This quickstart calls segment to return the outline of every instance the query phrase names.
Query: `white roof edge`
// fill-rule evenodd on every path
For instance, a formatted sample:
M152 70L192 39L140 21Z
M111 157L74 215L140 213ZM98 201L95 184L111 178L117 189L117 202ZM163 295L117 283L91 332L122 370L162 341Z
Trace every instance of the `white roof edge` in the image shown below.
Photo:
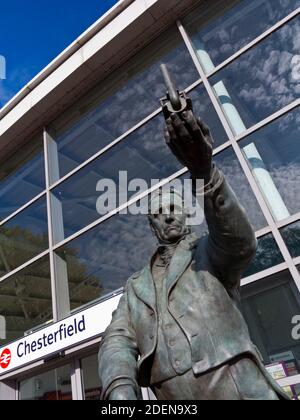
M52 61L28 83L6 104L0 110L0 120L5 116L19 103L35 88L43 81L54 71L77 51L97 33L107 25L136 0L120 0L84 32Z

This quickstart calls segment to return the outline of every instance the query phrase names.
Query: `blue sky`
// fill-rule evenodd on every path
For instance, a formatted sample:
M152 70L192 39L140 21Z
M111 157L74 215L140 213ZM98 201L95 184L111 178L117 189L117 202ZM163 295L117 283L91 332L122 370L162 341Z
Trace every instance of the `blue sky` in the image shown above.
M28 82L48 64L83 32L118 1L114 0L46 0L41 1L35 0L10 0L0 2L0 54L6 58L6 80L0 80L0 108Z

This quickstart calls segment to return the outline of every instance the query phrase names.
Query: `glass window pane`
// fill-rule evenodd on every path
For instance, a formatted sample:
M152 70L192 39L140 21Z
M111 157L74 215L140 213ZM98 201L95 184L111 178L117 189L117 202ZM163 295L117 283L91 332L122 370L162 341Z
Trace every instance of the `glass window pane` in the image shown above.
M66 365L66 366L58 368L42 374L20 382L19 385L19 400L72 400L71 381L71 370L70 365Z
M46 197L44 196L0 227L0 262L1 276L3 276L44 251L48 249L48 229L47 220Z
M15 153L8 156L2 154L0 165L1 169L0 174L0 220L4 219L39 194L45 189L45 170L44 165L43 142L42 138L38 137L24 146Z
M292 257L295 258L300 256L300 222L297 222L297 223L289 225L282 229L281 228L281 233L286 244L290 252Z
M300 17L298 16L246 53L212 77L210 81L217 97L228 120L236 134L243 132L246 128L255 124L299 98L299 47L297 42L300 32Z
M211 101L203 85L195 89L187 95L192 99L194 111L196 116L199 117L210 127L212 136L214 140L214 147L217 147L229 140L224 129L219 119Z
M272 267L280 264L284 262L284 260L279 248L272 234L268 234L258 239L258 246L256 254L251 264L248 268L243 277L247 277Z
M217 155L214 159L218 167L224 174L243 207L246 211L250 221L256 231L267 225L267 223L258 204L244 173L232 148L231 147Z
M122 66L122 71L118 70L91 93L73 109L68 111L52 128L54 137L57 141L59 173L54 178L61 177L118 137L123 134L155 110L159 108L160 104L159 99L165 95L166 90L160 70L160 63L167 64L174 80L179 89L184 89L199 79L199 75L177 30L173 29L164 34L155 42L136 56L126 64Z
M124 203L140 190L132 187L132 191L128 191L128 183L135 179L142 179L144 186L140 192L144 191L151 187L151 180L156 179L156 183L161 179L170 176L182 167L177 160L171 153L165 142L163 133L164 125L164 118L160 115L122 141L79 172L54 189L52 193L52 205L56 207L55 212L56 216L63 220L64 225L55 236L56 242L60 241L116 208ZM106 190L103 185L111 186L112 194L109 201L104 203L107 207L99 206L100 198ZM119 171L127 172L122 177L121 182ZM120 197L119 190L123 193ZM101 180L101 187L98 185ZM114 187L117 194L114 194Z
M162 113L106 152L86 167L54 189L52 193L52 204L55 214L64 224L54 236L57 243L67 237L96 220L110 211L123 204L138 192L142 192L151 187L152 180L156 180L153 185L159 180L169 177L182 167L166 145L164 138L164 127L165 123ZM201 116L210 126L214 138L217 145L226 141L227 137L213 108L204 87L200 87L191 93L191 97L194 101L195 113ZM120 197L117 190L117 200L101 212L97 211L97 205L101 193L96 190L99 180L103 186L104 178L114 182L118 190L122 184L119 180L119 171L126 171L127 181L124 176L125 190L127 184L134 180L139 179L143 180L144 187L136 188Z
M34 329L37 329L52 320L52 307L51 286L49 257L45 257L9 278L0 283L0 347L29 333Z
M276 221L277 220L283 220L291 215L300 211L300 151L299 134L300 108L297 109L255 133L240 143L241 148L247 160L255 178Z
M85 400L95 400L100 401L101 390L99 377L98 370L98 355L93 355L81 360L82 377L83 383L84 394Z
M249 2L249 0L230 0L225 2L222 0L216 0L205 2L184 21L184 25L188 31L200 61L207 72L209 72L239 50L286 16L300 6L300 0L253 0Z
M72 310L94 301L102 298L124 286L128 278L135 272L142 269L149 261L155 250L155 240L149 226L147 216L139 215L122 215L118 214L95 228L69 243L56 251L62 265L65 264L61 271L68 272L69 296Z
M300 306L299 293L289 272L286 271L278 273L263 280L258 281L242 288L243 311L247 321L253 341L258 347L263 357L265 365L275 364L283 364L288 376L293 376L300 373L300 344L299 340L294 340L292 336L292 331L294 327L292 320L294 316L300 314Z
M240 203L247 211L248 216L255 230L259 230L261 228L266 226L267 224L250 187L233 150L230 146L229 148L215 156L214 159L218 167L223 173L237 196L240 200ZM201 225L193 226L193 229L199 237L208 232L208 227L205 219ZM179 178L183 181L190 178L189 172L188 172ZM193 201L193 208L195 208L195 198Z

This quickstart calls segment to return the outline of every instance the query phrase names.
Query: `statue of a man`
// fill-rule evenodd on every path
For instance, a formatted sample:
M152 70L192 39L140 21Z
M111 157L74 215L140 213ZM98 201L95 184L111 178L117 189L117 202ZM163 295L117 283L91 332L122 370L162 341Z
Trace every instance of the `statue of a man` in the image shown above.
M154 198L151 207L154 213L149 215L151 227L159 242L159 246L149 265L128 280L124 294L101 343L99 355L99 372L103 391L102 398L112 400L136 400L140 387L151 387L158 400L244 400L253 399L274 400L287 398L281 389L265 370L259 352L251 341L246 323L239 309L240 299L239 289L241 277L255 253L257 244L255 236L246 214L225 179L212 160L213 143L209 128L189 110L180 115L173 114L167 119L165 133L166 142L177 159L190 170L192 179L204 179L203 191L196 191L204 196L204 210L210 233L199 240L187 229L185 208L177 195L170 193L168 197Z

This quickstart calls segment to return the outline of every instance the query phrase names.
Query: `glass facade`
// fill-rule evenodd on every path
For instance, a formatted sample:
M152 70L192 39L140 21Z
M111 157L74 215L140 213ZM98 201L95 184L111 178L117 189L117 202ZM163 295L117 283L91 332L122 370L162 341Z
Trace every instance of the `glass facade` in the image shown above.
M61 271L67 273L70 306L72 310L104 297L125 286L125 283L129 276L145 266L155 250L155 242L148 223L147 216L139 215L134 216L118 214L91 230L56 250L56 254ZM143 240L143 246L140 245Z
M291 332L292 326L292 320L295 314L300 314L300 305L299 292L295 286L294 282L288 271L283 271L258 282L245 286L242 290L243 308L244 314L248 324L252 338L258 347L263 357L265 365L269 365L275 363L285 363L288 370L289 376L299 375L300 371L300 342L293 339Z
M257 250L256 254L251 264L244 275L245 277L250 276L270 268L280 264L284 262L283 257L275 240L272 234L268 234L258 239L258 243Z
M181 20L182 26L169 29L112 74L47 125L46 154L42 147L41 136L25 145L19 158L7 157L0 174L0 347L42 326L109 297L124 287L129 276L146 265L157 246L145 216L127 213L119 208L132 206L130 200L164 179L188 176L186 169L179 164L165 144L163 136L163 117L158 99L166 93L158 64L167 63L179 88L186 89L193 101L195 112L210 126L214 140L214 158L218 167L222 170L248 215L258 238L257 254L244 275L246 285L242 287L245 314L254 340L262 353L266 364L285 363L291 377L298 374L300 361L299 342L291 339L292 317L299 314L300 273L295 269L300 263L300 170L299 115L300 73L300 29L299 14L294 13L300 0L232 0L227 2L208 1ZM20 399L62 398L70 396L68 377L52 372L48 376L20 384ZM127 182L142 179L147 183L142 187L133 189L126 196L119 194L116 200L108 200L99 212L99 199L104 192L103 181L112 180L121 191L120 172L127 172ZM92 357L80 361L85 399L98 398L100 390L95 375L96 358ZM63 281L65 293L60 295L55 288ZM195 229L201 233L207 229L205 223ZM62 315L57 308L61 305L68 310ZM49 385L42 390L41 382ZM45 183L45 172L50 175Z
M118 70L112 77L100 84L99 89L86 99L74 113L85 113L80 119L69 121L70 113L66 118L67 123L64 124L60 121L54 124L52 128L54 139L57 144L57 155L59 171L52 177L58 179L104 147L125 133L158 108L161 95L165 90L164 84L159 65L164 62L172 68L173 77L180 89L185 89L198 79L196 70L182 40L175 28L168 32L161 38L128 62L122 69L121 75Z
M12 218L4 224L0 226L1 267L2 274L5 274L15 269L43 252L48 249L48 228L47 219L46 196L44 196L38 200Z
M8 343L43 327L53 319L52 308L51 283L49 257L44 257L16 274L0 282L0 348Z
M84 400L99 400L101 395L101 390L99 378L98 373L98 358L96 354L92 356L88 357L81 360L82 384L83 382Z
M57 401L68 400L72 400L71 379L71 368L70 364L50 371L20 382L19 385L19 400L53 400Z
M291 255L293 258L300 257L300 222L298 222L287 226L281 230L281 233L289 250Z
M193 13L185 19L185 25L187 30L190 35L194 48L200 61L207 73L212 70L206 67L207 62L203 59L205 54L208 54L216 67L237 52L278 22L296 9L300 4L300 0L267 0L269 1L256 0L248 1L230 0L225 2L222 0L207 2L204 9L202 5Z
M45 190L45 173L42 135L30 140L26 146L20 151L11 155L5 155L1 156L0 164L1 168L0 175L0 221L4 220L36 196Z

